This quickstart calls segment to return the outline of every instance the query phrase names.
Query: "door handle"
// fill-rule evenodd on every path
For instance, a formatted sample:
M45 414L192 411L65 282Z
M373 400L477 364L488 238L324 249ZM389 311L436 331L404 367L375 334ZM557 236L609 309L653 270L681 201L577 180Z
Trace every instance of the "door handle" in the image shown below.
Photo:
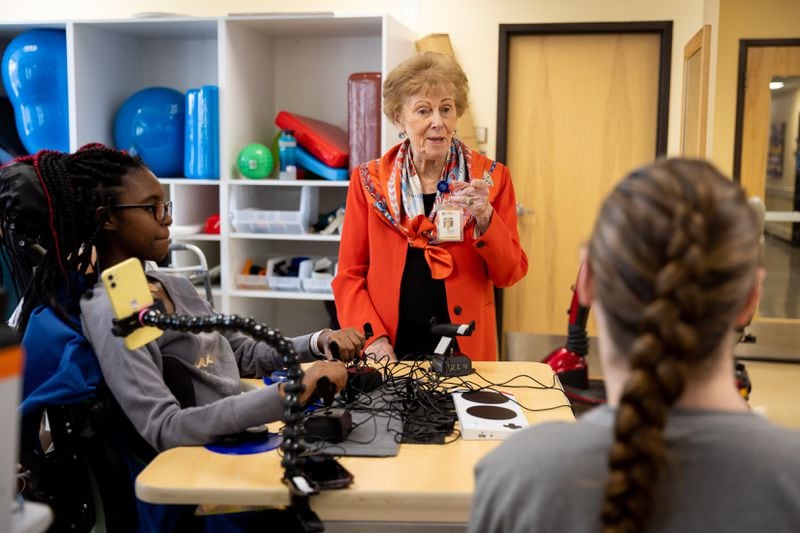
M518 217L521 217L526 215L533 214L536 212L532 209L525 208L522 204L518 202L516 205L516 210Z

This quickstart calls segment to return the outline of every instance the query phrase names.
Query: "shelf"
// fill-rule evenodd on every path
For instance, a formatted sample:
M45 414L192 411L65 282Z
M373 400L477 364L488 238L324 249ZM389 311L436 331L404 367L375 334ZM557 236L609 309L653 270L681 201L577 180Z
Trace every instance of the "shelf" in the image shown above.
M299 234L260 233L238 233L234 232L230 234L230 238L235 239L271 240L292 241L332 242L339 242L341 239L341 235Z
M349 180L336 181L332 180L280 180L269 178L265 179L234 179L227 182L235 186L267 186L288 187L311 186L318 187L347 188L349 185Z
M332 293L316 293L300 292L284 291L262 290L254 290L236 289L229 292L231 296L251 298L279 299L316 301L324 301L328 300L333 301L334 297Z
M180 177L166 177L158 179L162 185L180 185L203 186L220 186L220 179L199 179Z
M21 33L35 28L40 29L45 29L66 30L66 23L49 23L27 22L29 23L11 24L3 24L0 28L0 45L4 48L7 43Z
M246 14L228 16L226 23L230 26L244 28L277 39L318 38L337 38L367 37L380 38L382 31L382 16L378 14L374 15L355 16L336 14L329 12L320 13Z
M189 18L178 15L160 17L143 17L124 20L116 19L84 21L77 21L79 25L115 34L129 39L141 41L172 40L203 40L216 39L217 34L218 20L214 18L193 17Z
M190 235L171 236L172 241L200 241L221 242L221 236L217 234L194 234Z

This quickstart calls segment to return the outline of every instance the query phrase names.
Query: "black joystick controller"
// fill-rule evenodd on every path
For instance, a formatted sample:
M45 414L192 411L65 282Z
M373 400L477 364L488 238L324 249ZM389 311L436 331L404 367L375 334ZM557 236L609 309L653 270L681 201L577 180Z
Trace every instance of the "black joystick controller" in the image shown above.
M346 439L352 428L352 418L349 412L339 409L330 409L336 392L335 386L326 375L318 379L314 392L311 397L310 403L314 403L320 399L324 407L316 411L307 418L305 424L306 440L310 442L325 441L336 443L341 442Z
M341 360L341 355L339 347L337 342L333 341L329 343L329 349L331 353L333 359L342 361Z
M337 391L335 386L327 376L322 376L317 381L314 391L309 399L308 404L312 404L321 401L324 406L328 407L332 405L334 397Z
M345 398L348 403L354 402L361 393L368 393L382 386L383 382L383 377L380 371L376 368L371 367L364 364L358 366L358 359L356 359L352 365L348 367L348 375L347 384L345 390ZM367 340L374 336L374 331L370 323L366 322L363 327L365 338ZM362 363L366 360L365 356L360 359Z

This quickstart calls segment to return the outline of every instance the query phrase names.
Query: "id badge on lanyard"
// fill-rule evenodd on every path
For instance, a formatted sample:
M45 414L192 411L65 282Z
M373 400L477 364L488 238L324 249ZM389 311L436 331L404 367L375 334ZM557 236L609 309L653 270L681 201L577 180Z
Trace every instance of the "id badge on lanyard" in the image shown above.
M459 209L439 209L436 214L437 240L442 241L454 242L463 241L462 211Z

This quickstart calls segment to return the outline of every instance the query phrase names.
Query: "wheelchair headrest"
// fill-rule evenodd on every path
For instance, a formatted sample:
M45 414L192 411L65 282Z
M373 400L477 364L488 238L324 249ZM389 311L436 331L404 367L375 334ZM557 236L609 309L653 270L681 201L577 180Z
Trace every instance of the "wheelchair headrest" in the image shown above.
M0 226L9 245L17 246L21 244L27 248L34 244L43 244L43 238L48 234L47 225L49 220L48 205L41 185L33 165L27 162L14 162L0 169Z

